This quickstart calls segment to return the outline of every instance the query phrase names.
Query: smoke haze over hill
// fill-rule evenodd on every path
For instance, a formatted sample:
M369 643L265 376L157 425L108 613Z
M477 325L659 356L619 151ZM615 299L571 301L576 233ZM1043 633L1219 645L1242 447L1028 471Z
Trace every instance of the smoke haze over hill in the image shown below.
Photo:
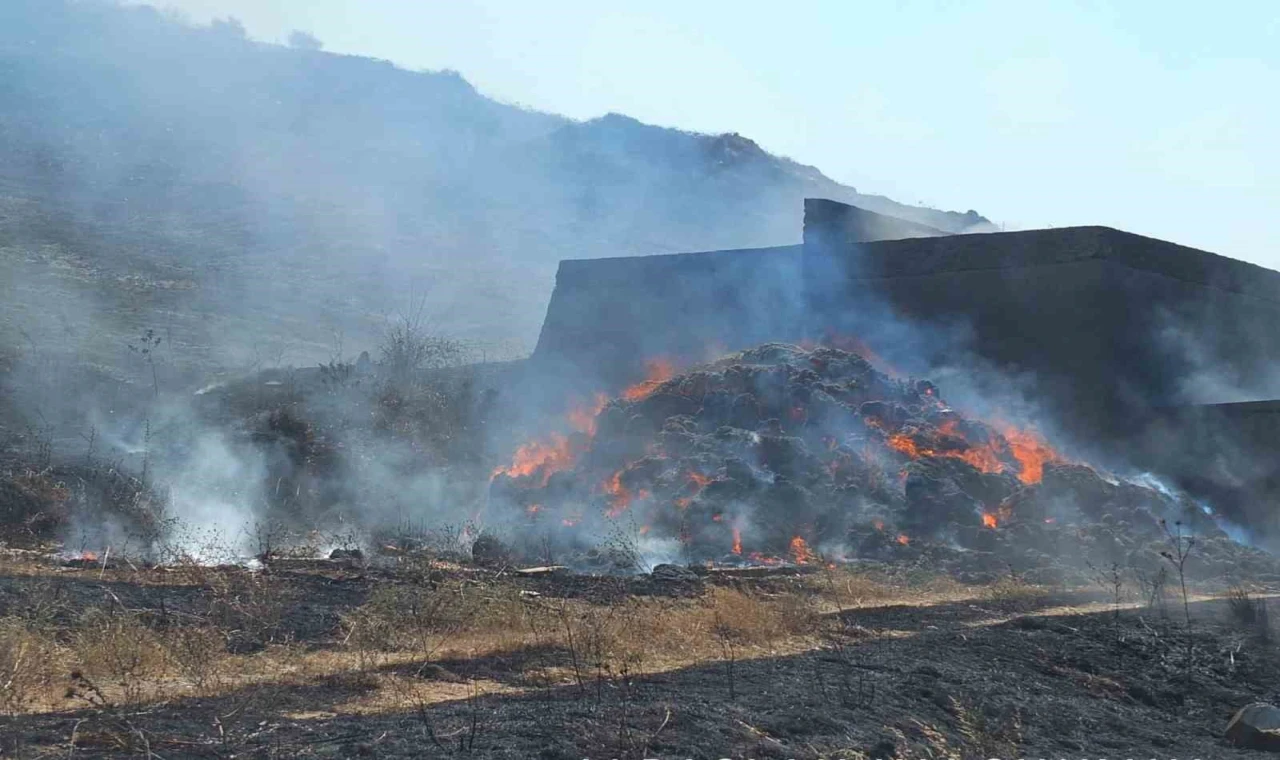
M76 313L92 304L95 323L109 335L132 335L147 325L163 324L193 363L239 367L283 350L298 362L331 354L338 334L348 350L369 346L386 316L421 298L437 328L512 355L531 348L560 259L796 242L802 196L827 195L952 232L988 226L982 217L906 206L837 184L815 169L772 156L741 135L708 136L655 127L615 114L585 123L505 105L482 96L456 73L409 73L383 61L250 42L235 22L188 27L150 8L122 8L103 3L21 1L7 5L0 33L0 138L7 154L0 175L0 248L6 269L6 341L14 342L19 327L39 341L88 315ZM65 300L61 321L33 317L23 284L37 277L56 283ZM46 287L39 298L44 313L51 301Z

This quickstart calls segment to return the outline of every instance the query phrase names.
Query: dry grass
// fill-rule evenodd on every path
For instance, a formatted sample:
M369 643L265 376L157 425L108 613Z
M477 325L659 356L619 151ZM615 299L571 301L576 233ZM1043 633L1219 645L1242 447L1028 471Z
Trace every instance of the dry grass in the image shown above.
M771 585L712 586L691 599L619 595L611 603L536 595L497 579L441 577L378 586L361 606L346 610L328 642L295 643L277 635L295 589L280 577L231 569L191 567L148 571L125 567L73 571L82 578L151 586L200 587L206 604L198 616L128 609L118 601L69 616L67 603L44 586L53 570L10 560L2 570L33 590L14 617L0 619L0 708L7 712L45 711L87 706L120 707L188 696L220 696L244 689L338 683L353 687L353 697L331 709L342 712L365 712L426 706L442 700L472 698L471 688L491 693L570 685L588 692L599 685L708 662L733 662L796 653L827 645L837 623L833 612L895 604L922 605L975 597L975 589L937 578L891 578L840 568ZM1035 590L1011 585L976 594L1003 597ZM236 653L227 643L248 637L259 644L251 653ZM463 663L465 678L441 670L438 663ZM486 678L483 667L503 668L502 683Z
M50 638L33 629L26 621L14 618L0 618L0 713L15 714L29 710L47 702L54 681L56 646Z

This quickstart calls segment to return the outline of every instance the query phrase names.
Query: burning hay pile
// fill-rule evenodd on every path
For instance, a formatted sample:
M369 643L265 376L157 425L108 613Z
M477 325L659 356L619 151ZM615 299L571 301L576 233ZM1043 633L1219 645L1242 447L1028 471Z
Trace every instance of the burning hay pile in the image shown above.
M668 365L652 364L650 377L613 400L602 398L569 414L566 432L521 446L510 464L494 472L489 509L508 512L525 525L516 549L535 556L548 546L585 548L591 537L630 535L633 552L651 561L765 563L853 560L926 563L975 581L1012 573L1031 579L1053 580L1116 566L1155 575L1165 562L1161 555L1179 535L1197 537L1188 573L1207 579L1230 574L1264 577L1278 572L1272 556L1231 541L1206 508L1158 486L1124 481L1067 460L1030 431L968 419L947 406L932 382L890 378L857 354L834 348L765 344L675 376Z

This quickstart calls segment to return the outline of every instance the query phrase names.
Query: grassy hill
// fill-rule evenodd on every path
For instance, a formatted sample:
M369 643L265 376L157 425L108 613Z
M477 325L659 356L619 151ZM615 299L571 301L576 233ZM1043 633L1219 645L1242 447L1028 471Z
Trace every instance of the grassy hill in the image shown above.
M196 372L276 361L311 362L337 351L357 352L374 341L385 317L423 300L428 319L442 331L485 344L491 354L516 354L533 346L559 259L796 242L803 196L826 196L955 232L984 227L983 217L907 206L835 183L816 170L769 154L742 135L703 135L646 125L619 114L584 122L506 105L481 95L455 72L409 72L384 61L257 43L232 23L191 28L150 8L124 8L92 0L9 0L0 11L0 341L12 350L57 348L104 367L129 365L126 341L149 327L170 337L168 361Z

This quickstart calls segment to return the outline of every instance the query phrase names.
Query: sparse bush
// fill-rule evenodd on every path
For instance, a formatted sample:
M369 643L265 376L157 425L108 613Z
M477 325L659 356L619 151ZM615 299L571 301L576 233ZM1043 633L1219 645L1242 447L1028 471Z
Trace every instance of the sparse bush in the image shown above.
M259 647L280 637L291 592L285 584L275 582L261 574L231 571L211 573L208 577L211 596L206 616L228 639L252 644Z
M114 702L121 704L135 704L155 695L159 687L155 676L164 673L169 662L167 652L157 634L132 613L92 609L82 617L73 636L72 645L82 673L95 683L106 684L115 695Z
M1266 598L1261 597L1255 598L1243 586L1233 585L1227 592L1227 606L1229 615L1233 623L1238 626L1253 631L1264 641L1269 640L1270 636L1269 623L1269 614Z
M1164 532L1170 549L1159 552L1174 568L1178 577L1183 604L1186 625L1190 627L1189 594L1186 582L1186 565L1196 544L1196 539L1193 535L1185 534L1182 521L1174 521L1172 529L1165 520L1161 519L1160 524Z
M62 483L54 479L50 470L38 471L28 471L8 477L0 477L0 526L6 537L19 536L32 539L48 536L67 523L70 516L70 505L71 493Z
M48 693L52 686L52 675L55 671L56 648L53 642L31 627L26 621L14 618L0 618L0 712L12 715L26 710Z
M416 315L403 316L389 325L385 331L379 348L381 368L391 381L399 384L415 381L417 374L425 370L436 370L459 366L469 357L466 345L461 341L432 333L424 326L420 309Z
M723 626L722 635L744 644L761 645L791 636L809 633L815 630L818 620L817 610L809 597L798 594L782 594L765 598L755 593L723 588L713 588L708 596L711 615L708 627Z
M140 356L149 369L153 380L153 390L155 395L159 396L158 376L155 358L157 350L162 341L162 337L157 334L154 329L148 328L134 341L127 344L130 351Z
M519 598L512 589L488 588L453 582L432 587L410 586L382 587L375 591L366 603L343 618L344 641L363 657L389 652L409 652L426 661L461 633L481 631L519 633L522 613Z
M180 626L164 632L162 642L169 655L169 659L198 692L205 693L217 688L219 681L219 667L225 656L225 637L215 629L199 626Z
M1153 572L1135 568L1133 572L1140 588L1144 604L1147 609L1158 613L1162 618L1167 617L1168 579L1168 569L1162 565Z

